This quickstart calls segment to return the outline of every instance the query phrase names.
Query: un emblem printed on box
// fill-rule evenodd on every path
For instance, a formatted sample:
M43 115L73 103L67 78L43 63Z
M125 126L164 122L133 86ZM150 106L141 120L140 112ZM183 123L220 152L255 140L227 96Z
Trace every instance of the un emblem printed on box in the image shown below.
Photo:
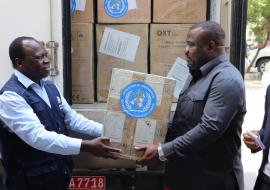
M104 3L104 9L107 15L114 18L119 18L124 16L128 10L128 4L127 0L105 0Z
M156 95L153 89L147 84L143 82L132 82L129 84L121 91L120 96L120 105L123 112L128 116L132 118L144 118L151 114L154 110L156 106Z
M107 104L107 110L104 117L104 128L103 135L111 138L111 145L115 147L120 148L122 152L119 157L136 160L144 152L135 150L134 146L144 146L150 144L158 144L164 141L166 136L171 107L175 85L175 80L160 76L121 69L113 69Z

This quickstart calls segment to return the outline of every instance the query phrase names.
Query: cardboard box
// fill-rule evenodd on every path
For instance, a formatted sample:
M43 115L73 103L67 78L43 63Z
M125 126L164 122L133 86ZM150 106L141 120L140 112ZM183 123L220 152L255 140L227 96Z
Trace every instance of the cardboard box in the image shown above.
M151 24L150 30L150 73L163 76L167 76L167 75L175 61L177 57L181 57L182 59L186 59L185 53L186 43L186 39L189 28L193 25L187 24Z
M207 0L154 0L153 3L153 22L158 23L195 23L206 20Z
M148 24L128 24L124 25L96 25L96 30L97 56L98 61L97 66L97 96L99 102L107 102L108 93L111 77L112 68L120 68L143 72L147 73L148 67L147 65L148 63L147 59L148 55ZM125 32L125 34L137 37L140 37L138 47L134 52L135 56L134 61L129 61L125 59L106 54L100 52L100 47L102 39L104 35L105 28L108 30L115 30L116 33ZM122 42L117 44L117 40L111 40L107 39L107 46L109 50L121 50L120 46L124 47L124 51L127 50L127 51L134 47L134 46L131 42L131 46L125 47L124 43L130 39L124 39L125 42Z
M72 55L71 53L72 59L72 103L94 103L93 80L93 68L92 70L93 64L93 28L92 24L80 23L71 23L71 39Z
M111 168L136 168L136 164L135 161L131 160L123 159L108 159L100 157L97 157L93 155L86 152L84 152L77 155L73 156L74 166L75 169L86 169L84 168L90 169ZM81 114L87 118L100 123L103 123L105 111L106 111L106 104L103 104L97 103L95 104L79 104L81 105L76 104L71 107L74 107L72 108L77 110L77 112ZM69 131L69 136L82 139L90 139L92 138L88 135L84 134L73 131Z
M71 16L71 22L82 23L92 23L94 22L93 7L93 1L95 0L85 0L86 2L84 6L83 4L80 10L75 10L74 14L72 15Z
M144 146L150 144L158 144L164 141L167 131L167 127L171 110L171 106L175 84L175 80L159 76L126 70L120 69L113 69L107 105L107 111L104 118L104 136L110 137L112 146L119 148L122 150L120 157L130 159L136 159L142 155L144 151L138 151L133 148L136 146Z
M98 13L98 23L150 23L151 21L151 0L130 0L124 1L102 0L98 0ZM118 4L119 8L115 8Z

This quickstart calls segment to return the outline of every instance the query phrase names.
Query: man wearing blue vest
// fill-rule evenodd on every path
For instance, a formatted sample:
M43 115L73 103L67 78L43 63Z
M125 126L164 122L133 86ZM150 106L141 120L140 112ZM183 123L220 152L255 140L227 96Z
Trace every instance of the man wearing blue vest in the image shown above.
M62 97L54 84L46 78L49 74L50 68L50 61L43 44L32 37L19 37L12 42L9 48L9 53L15 72L0 91L0 117L1 121L0 130L0 149L4 173L3 176L4 188L15 190L67 189L67 185L71 176L73 165L70 155L75 155L81 152L88 152L97 156L108 157L114 158L113 152L119 152L119 150L108 146L109 140L107 137L100 137L102 132L102 124L87 119L70 108L64 97ZM68 137L67 131L68 129L87 134L93 137L93 140L85 140Z

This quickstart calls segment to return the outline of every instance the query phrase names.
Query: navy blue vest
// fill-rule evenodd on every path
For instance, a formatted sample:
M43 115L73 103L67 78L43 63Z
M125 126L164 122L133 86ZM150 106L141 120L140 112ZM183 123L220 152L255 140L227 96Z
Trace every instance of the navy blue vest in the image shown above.
M36 176L54 171L59 171L70 176L73 166L73 164L70 156L66 156L44 152L31 147L23 141L16 135L8 131L7 128L0 127L0 149L2 156L2 161L4 172L4 184L8 186L12 184L20 183L19 181L26 176ZM29 105L30 105L42 124L43 124L48 131L54 131L57 133L67 135L67 130L64 121L64 114L61 108L61 97L57 89L53 83L47 80L45 86L51 105L51 109L30 87L26 89L20 82L14 74L0 91L0 95L5 91L12 91L23 97Z

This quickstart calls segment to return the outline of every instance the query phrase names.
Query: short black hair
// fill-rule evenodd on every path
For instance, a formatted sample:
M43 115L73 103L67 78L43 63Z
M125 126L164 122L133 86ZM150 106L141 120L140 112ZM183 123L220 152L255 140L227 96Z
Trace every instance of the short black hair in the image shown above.
M223 46L225 42L225 33L221 26L217 22L213 21L204 21L199 23L198 23L192 26L190 29L191 30L195 29L200 28L204 31L208 32L210 35L208 36L209 40L214 40L217 44L218 45Z
M24 53L23 46L23 41L26 40L33 40L38 41L32 37L24 36L20 36L22 37L18 37L12 41L9 47L9 55L12 62L13 68L16 68L16 63L15 59L18 58L23 59L25 55Z

